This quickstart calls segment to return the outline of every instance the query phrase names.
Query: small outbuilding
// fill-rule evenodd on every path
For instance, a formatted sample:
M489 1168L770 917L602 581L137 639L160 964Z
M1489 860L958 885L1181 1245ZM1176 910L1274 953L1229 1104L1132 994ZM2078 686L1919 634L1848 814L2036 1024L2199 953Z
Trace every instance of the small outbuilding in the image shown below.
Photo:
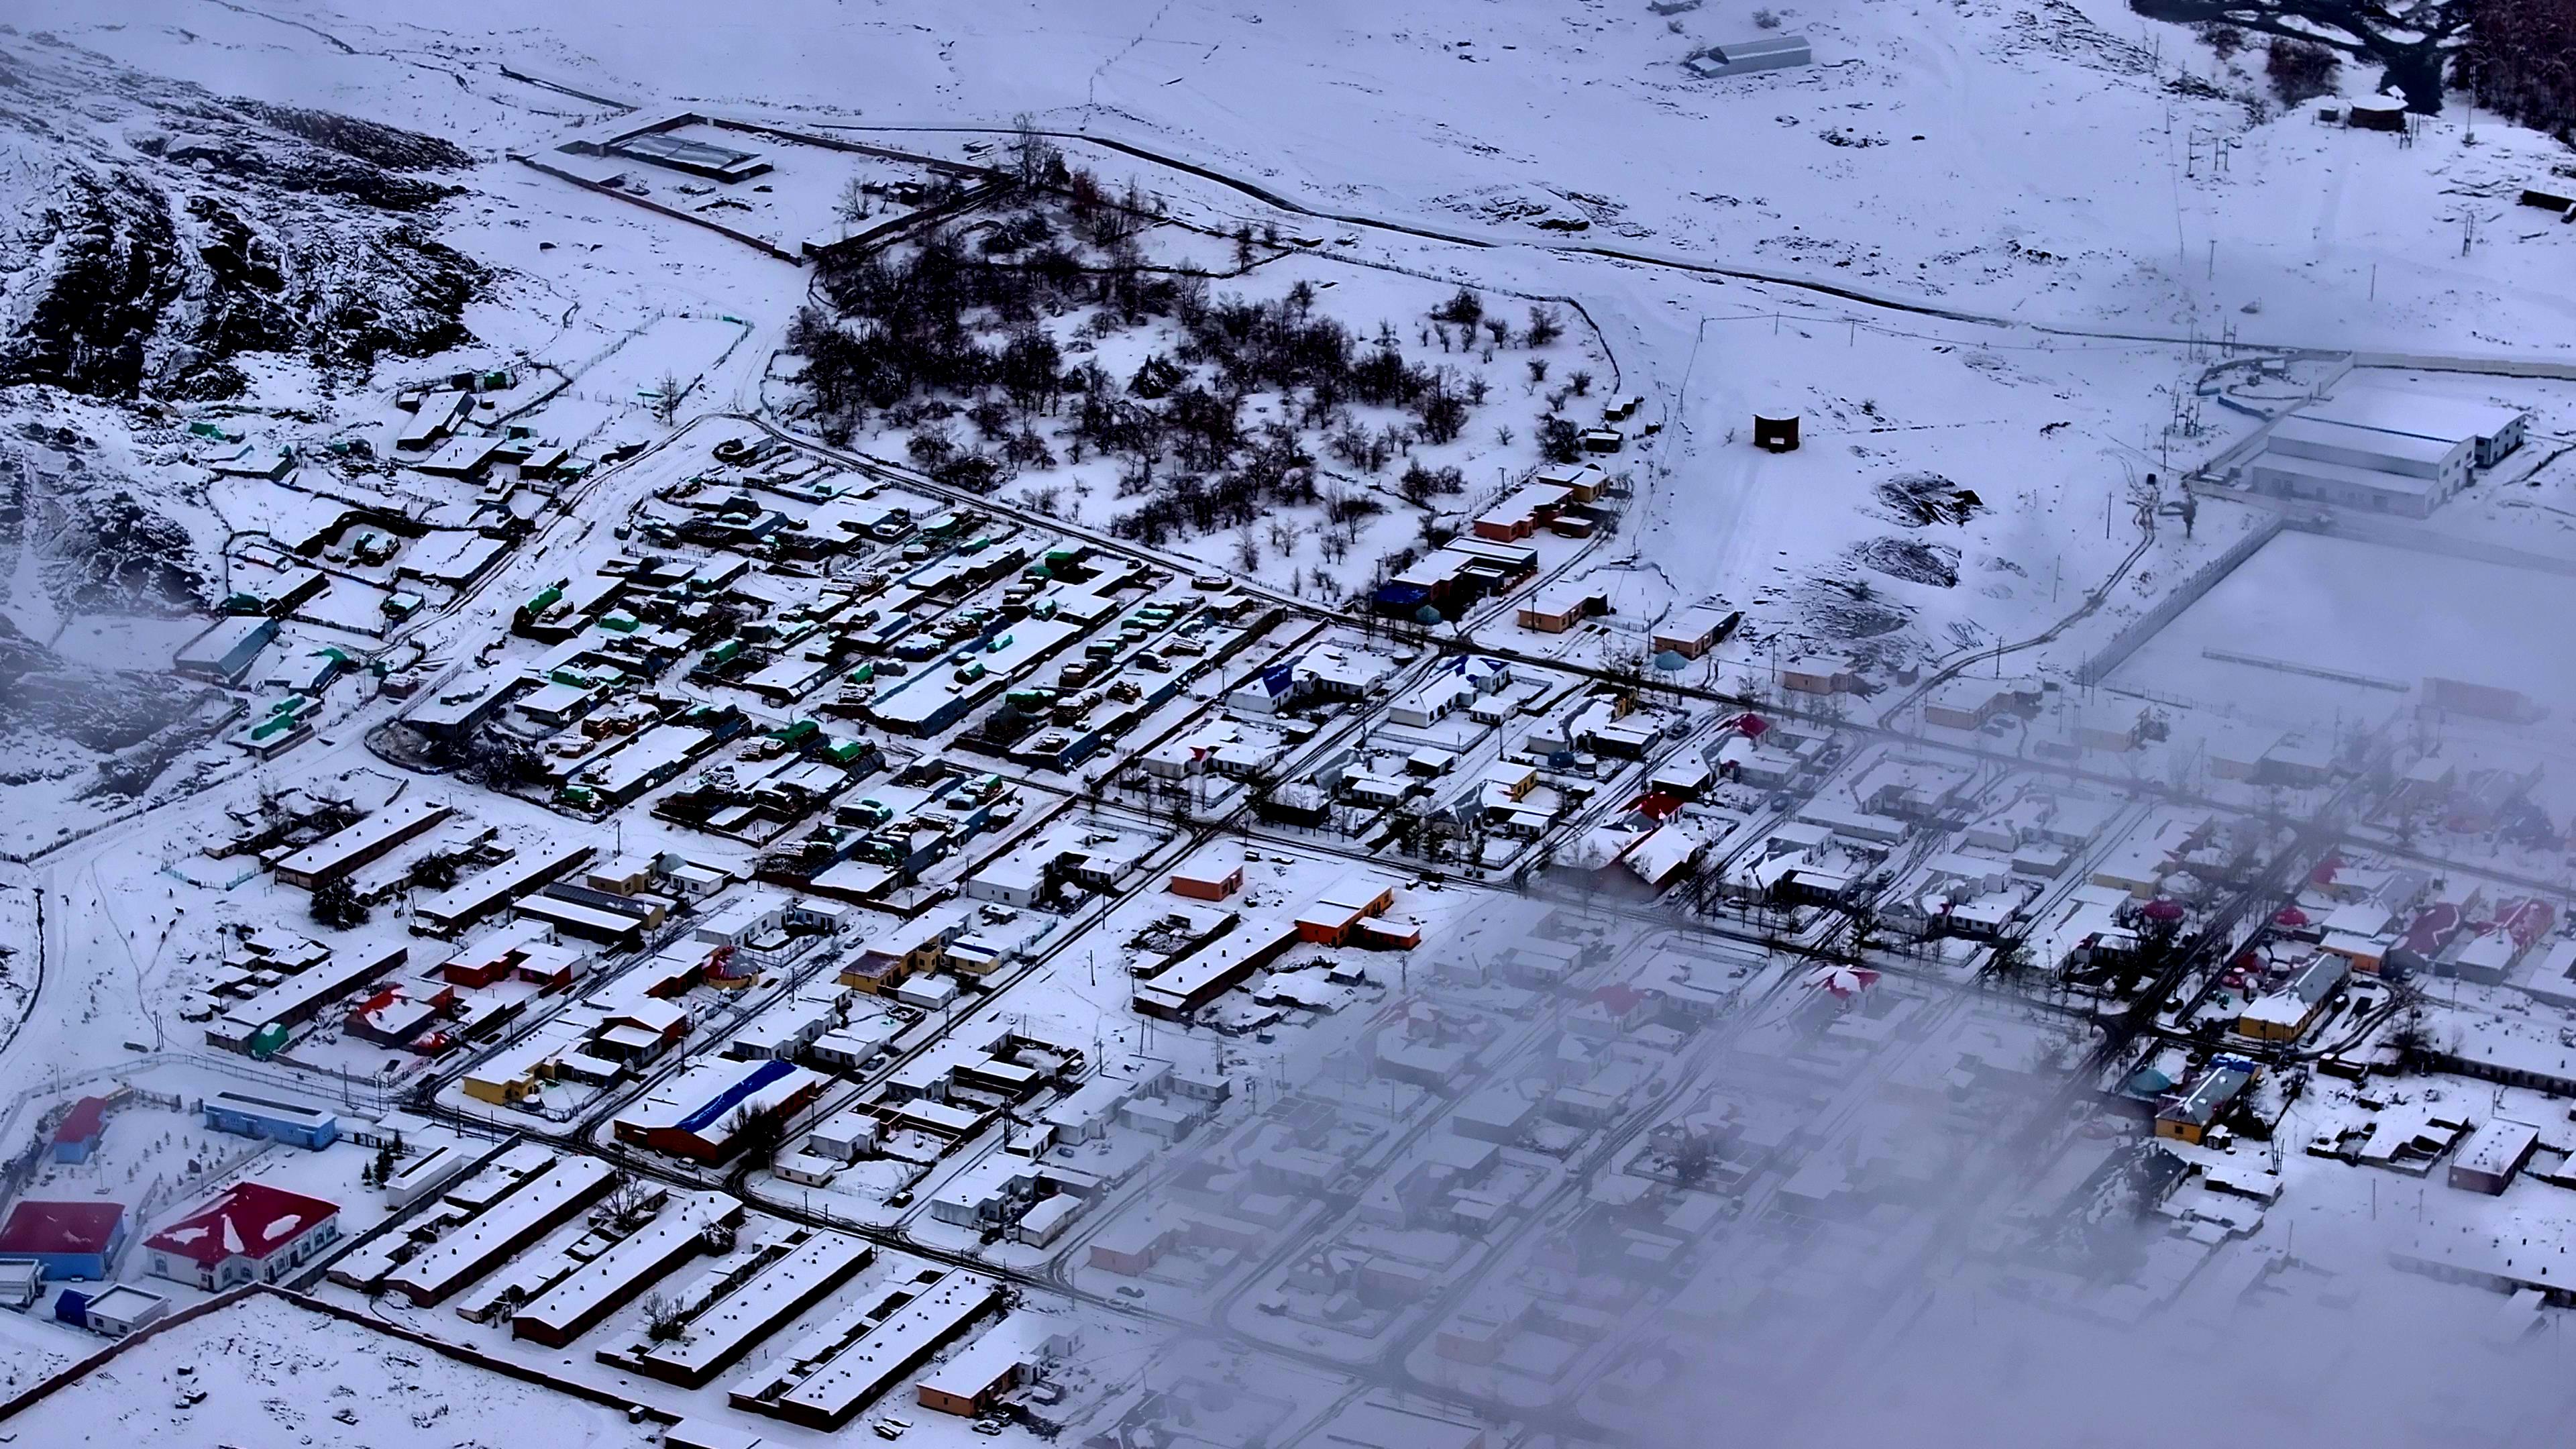
M2527 1164L2538 1144L2538 1130L2531 1125L2498 1118L2484 1123L2460 1146L2448 1170L2448 1184L2453 1188L2493 1196L2502 1194L2517 1173Z
M168 1315L173 1302L164 1295L128 1285L116 1285L92 1297L66 1291L57 1305L57 1317L113 1339L124 1337Z
M30 1307L43 1293L45 1277L42 1267L33 1260L0 1260L0 1307L22 1312Z
M105 1099L95 1096L85 1096L74 1103L55 1131L52 1146L53 1159L58 1163L75 1164L88 1161L103 1135L107 1104Z
M1803 35L1776 35L1709 47L1685 61L1685 68L1699 78L1718 78L1774 69L1803 67L1812 63L1811 46Z
M2400 133L2406 129L2407 104L2402 99L2381 95L2355 99L2347 105L2345 116L2348 127Z

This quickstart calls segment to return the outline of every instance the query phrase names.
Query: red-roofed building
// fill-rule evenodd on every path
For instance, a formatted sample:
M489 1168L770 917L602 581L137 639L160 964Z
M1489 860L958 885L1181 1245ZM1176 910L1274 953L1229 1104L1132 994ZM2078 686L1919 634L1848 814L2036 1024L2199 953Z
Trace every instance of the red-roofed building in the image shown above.
M1599 987L1591 995L1591 1001L1599 1005L1614 1023L1623 1031L1632 1030L1641 1025L1653 1014L1658 1000L1652 993L1627 984L1614 982Z
M87 1161L103 1134L107 1105L105 1099L95 1096L86 1096L75 1102L55 1131L53 1139L53 1157L57 1163L79 1163Z
M400 1046L413 1040L451 1009L455 1000L454 985L442 982L420 988L398 984L383 986L361 1001L348 1015L344 1028L348 1035L381 1045Z
M2437 958L2464 926L2465 916L2459 905L2446 901L2437 901L2419 911L2405 929L2399 944L2401 949L2411 953L2423 962L2429 962Z
M4 1225L0 1225L0 1259L31 1260L40 1265L46 1278L103 1279L125 1238L125 1207L111 1202L21 1201L12 1209Z
M1651 791L1642 795L1629 806L1630 811L1645 816L1659 825L1681 811L1686 802L1678 795L1660 791Z
M2555 925L2555 911L2547 902L2535 897L2507 901L2497 912L2494 923L2509 934L2518 950L2527 950Z
M236 1184L213 1202L145 1239L151 1273L205 1289L222 1289L255 1281L276 1282L339 1238L337 1204L255 1182Z

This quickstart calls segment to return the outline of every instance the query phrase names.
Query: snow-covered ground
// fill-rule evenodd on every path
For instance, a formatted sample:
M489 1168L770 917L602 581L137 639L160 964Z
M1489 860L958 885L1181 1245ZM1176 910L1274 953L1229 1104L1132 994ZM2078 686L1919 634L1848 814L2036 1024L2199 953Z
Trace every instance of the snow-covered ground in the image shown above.
M573 1399L272 1294L259 1294L206 1317L176 1326L119 1356L113 1370L47 1396L13 1418L10 1431L28 1443L199 1446L272 1436L318 1446L449 1446L481 1432L462 1425L507 1423L515 1434L603 1449L651 1444L653 1430L602 1404Z
M1166 147L1302 201L1528 244L1556 241L1540 218L1591 220L1586 242L1774 269L1832 283L2080 327L2124 317L2141 330L2214 333L2231 322L2254 339L2319 344L2383 341L2458 351L2564 349L2568 234L2517 223L2511 194L2551 156L2545 139L2489 122L2468 147L2461 118L2446 113L2407 150L2387 135L2321 127L2300 107L2254 126L2241 99L2263 93L2258 55L2222 62L2189 34L2102 3L1922 9L1890 5L1773 8L1783 30L1809 36L1818 64L1802 70L1699 81L1680 62L1701 46L1746 38L1752 21L1737 7L1705 7L1667 20L1624 3L1500 7L1453 0L1383 13L1126 0L1066 17L1033 0L973 12L793 1L736 19L671 4L566 3L537 16L481 0L428 15L326 1L212 16L166 0L167 17L133 6L113 34L74 6L29 15L67 37L251 95L346 105L359 96L462 140L545 117L561 128L599 115L600 106L502 80L499 65L640 105L673 102L872 127L1004 126L1022 112L1044 125ZM1677 158L1707 158L1716 170L1675 183ZM2525 308L2512 330L2490 320L2507 298ZM2464 258L2462 215L2484 223Z
M2505 565L2421 554L2373 543L2294 531L2277 536L2126 661L2107 682L2222 707L2271 723L2330 727L2335 719L2374 723L2389 716L2428 675L2519 691L2563 717L2576 702L2576 677L2556 665L2564 653L2564 629L2558 612L2569 583L2564 577ZM2283 663L2340 677L2283 669Z

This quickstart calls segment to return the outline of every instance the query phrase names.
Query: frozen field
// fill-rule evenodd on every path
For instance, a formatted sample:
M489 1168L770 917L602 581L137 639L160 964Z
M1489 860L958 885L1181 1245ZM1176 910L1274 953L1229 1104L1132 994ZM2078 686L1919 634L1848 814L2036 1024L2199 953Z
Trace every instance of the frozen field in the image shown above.
M2576 680L2568 673L2564 613L2569 583L2556 576L2373 544L2287 531L2275 539L2125 661L2107 682L2286 725L2379 722L2397 710L2427 675L2521 690L2559 718L2576 705ZM2207 656L2210 651L2357 677L2349 680Z
M452 1360L393 1335L370 1331L280 1297L260 1293L136 1344L11 1419L11 1441L31 1445L191 1446L264 1443L402 1449L490 1442L478 1426L508 1423L513 1441L599 1449L650 1443L652 1432L607 1409Z

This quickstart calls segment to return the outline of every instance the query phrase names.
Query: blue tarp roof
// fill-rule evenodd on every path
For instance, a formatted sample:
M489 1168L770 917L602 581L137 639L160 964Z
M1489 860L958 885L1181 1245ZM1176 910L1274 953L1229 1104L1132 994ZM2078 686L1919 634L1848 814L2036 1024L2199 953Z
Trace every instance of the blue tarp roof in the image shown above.
M1251 682L1272 698L1283 697L1293 692L1295 680L1294 666L1299 659L1293 658L1288 661L1266 667Z
M679 1130L694 1134L722 1120L747 1098L796 1069L793 1062L770 1059L673 1125Z

